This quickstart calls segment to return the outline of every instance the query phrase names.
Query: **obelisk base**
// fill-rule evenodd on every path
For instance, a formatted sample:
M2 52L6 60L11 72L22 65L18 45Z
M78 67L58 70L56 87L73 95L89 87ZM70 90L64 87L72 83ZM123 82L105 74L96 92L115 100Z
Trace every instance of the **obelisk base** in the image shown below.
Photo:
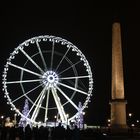
M128 128L126 122L126 102L127 104L126 100L122 99L115 99L110 102L111 108L111 122L110 126L111 132L119 133L122 132L127 132Z

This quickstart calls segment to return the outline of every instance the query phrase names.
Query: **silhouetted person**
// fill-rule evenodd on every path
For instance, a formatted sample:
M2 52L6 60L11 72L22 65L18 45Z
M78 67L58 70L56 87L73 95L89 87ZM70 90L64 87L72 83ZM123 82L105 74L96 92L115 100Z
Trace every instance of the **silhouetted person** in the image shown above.
M31 140L32 138L32 131L29 124L25 127L25 138L24 136L25 140Z
M61 122L55 129L54 127L53 134L53 140L64 140L65 134L65 129L62 125L61 127Z
M49 133L49 129L46 127L44 127L44 137L45 139L43 140L48 140Z
M73 140L80 140L80 131L76 125L75 128L73 130Z
M7 136L7 128L6 127L2 127L1 132L1 140L6 140Z
M39 129L39 133L38 131L39 135L39 140L48 140L48 136L49 132L47 127L45 127L41 126Z
M32 135L34 140L40 140L40 138L39 135L40 137L39 132L39 128L37 127L33 127L32 131Z
M67 128L65 131L65 140L72 140L72 131L68 125Z
M23 127L18 127L17 130L17 134L16 134L19 139L20 140L24 140L24 134Z
M9 127L9 140L15 140L16 134L16 128L15 127L11 127L10 129Z
M133 127L131 125L129 129L128 128L129 137L132 138L133 136L134 131L133 133Z

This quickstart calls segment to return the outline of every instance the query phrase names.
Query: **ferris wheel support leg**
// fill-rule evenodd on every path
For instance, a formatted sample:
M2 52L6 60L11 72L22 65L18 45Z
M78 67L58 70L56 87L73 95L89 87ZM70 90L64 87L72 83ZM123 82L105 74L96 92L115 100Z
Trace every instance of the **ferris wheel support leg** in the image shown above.
M40 107L45 96L46 87L42 90L41 95L41 96L38 102L34 111L32 115L31 120L35 121L40 109Z
M49 101L50 89L48 89L46 102L46 106L45 115L44 122L46 122L48 118L48 105Z
M57 88L64 97L73 105L74 108L75 106L75 109L79 110L78 106L65 94L58 86Z
M36 43L36 44L40 55L44 66L45 70L47 70L47 66L42 52L39 44L37 40Z
M57 94L56 89L52 88L52 90L51 88L52 92L56 105L58 109L59 115L60 113L60 117L61 119L63 124L66 124L67 122L67 116L61 103L60 99Z

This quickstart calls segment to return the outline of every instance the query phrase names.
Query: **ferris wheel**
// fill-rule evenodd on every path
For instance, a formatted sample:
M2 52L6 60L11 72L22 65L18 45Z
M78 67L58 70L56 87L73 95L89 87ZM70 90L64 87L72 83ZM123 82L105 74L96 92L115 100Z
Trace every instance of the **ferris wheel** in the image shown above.
M7 98L7 104L11 105L11 110L16 112L30 122L30 123L37 124L41 121L43 123L54 120L54 116L58 115L59 119L64 125L76 118L79 112L79 106L78 108L79 101L82 105L82 111L86 108L90 99L92 95L93 85L93 81L91 68L84 54L74 45L70 42L62 38L48 35L34 37L25 41L18 46L14 50L10 55L4 67L3 76L3 85L4 97ZM24 101L28 99L29 103L29 110L26 115L22 113L22 109L24 105Z

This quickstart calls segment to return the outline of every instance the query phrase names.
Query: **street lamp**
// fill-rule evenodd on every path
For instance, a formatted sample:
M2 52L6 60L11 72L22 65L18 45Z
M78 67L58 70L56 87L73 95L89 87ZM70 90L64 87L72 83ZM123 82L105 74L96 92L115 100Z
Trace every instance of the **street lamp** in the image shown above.
M85 112L81 112L83 113L83 130L85 127L85 121L84 123L85 119L84 117L86 113Z
M136 124L131 124L132 127L136 126L134 125Z
M83 112L83 115L85 115L85 112Z
M16 127L17 121L17 114L15 112L14 117L14 118L13 122Z
M110 126L111 119L108 119L107 122L108 122L108 126Z
M140 121L138 120L136 120L136 124L138 128L139 126L140 122L139 124Z
M132 127L132 121L133 123L132 118L133 114L131 113L129 113L128 116L129 116L129 120L128 121L130 126Z
M4 119L4 118L3 114L0 118L3 119Z
M69 118L69 114L66 114L67 120L67 127L69 125L68 118Z
M55 120L55 128L56 126L57 116L56 115L54 116Z
M1 118L0 116L1 122L2 127L4 124L4 116L2 114Z
M108 123L112 122L110 121L112 120L108 119Z
M132 117L132 113L130 113L127 115L131 118Z

